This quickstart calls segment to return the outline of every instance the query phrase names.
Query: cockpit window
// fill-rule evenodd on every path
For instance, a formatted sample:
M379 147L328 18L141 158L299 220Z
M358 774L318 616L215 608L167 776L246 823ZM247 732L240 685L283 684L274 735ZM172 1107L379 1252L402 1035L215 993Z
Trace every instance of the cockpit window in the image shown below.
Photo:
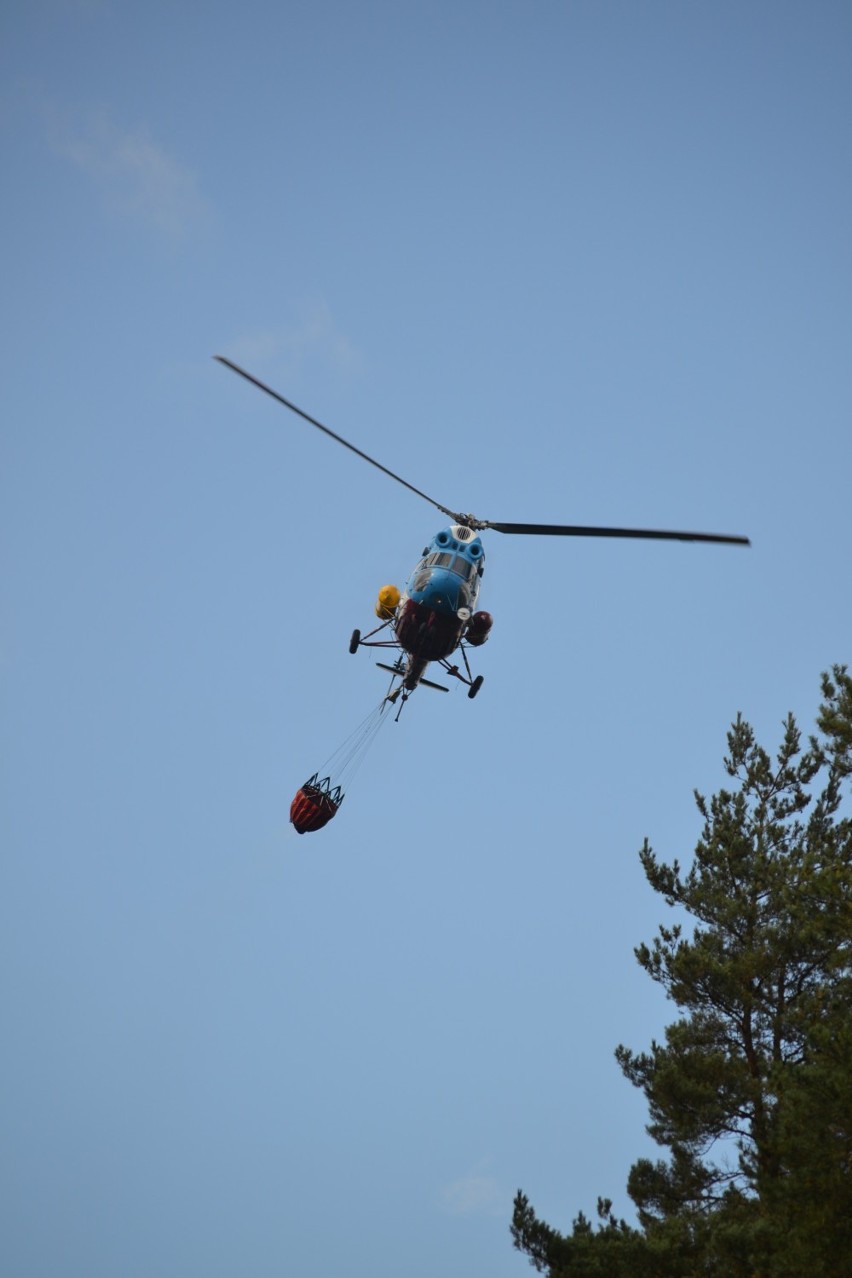
M444 568L454 572L467 580L473 579L478 572L481 576L482 564L472 562L464 556L445 552L433 552L424 559L419 567L426 568Z
M470 579L476 572L476 565L464 557L459 555L455 559L453 566L453 570L461 575L466 579Z

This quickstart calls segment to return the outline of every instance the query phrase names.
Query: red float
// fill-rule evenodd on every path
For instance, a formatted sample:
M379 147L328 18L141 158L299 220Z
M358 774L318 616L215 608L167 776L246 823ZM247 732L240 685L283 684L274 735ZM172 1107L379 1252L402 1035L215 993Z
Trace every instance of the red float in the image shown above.
M477 647L485 643L492 627L493 619L489 612L481 610L474 613L469 622L465 638L470 645Z

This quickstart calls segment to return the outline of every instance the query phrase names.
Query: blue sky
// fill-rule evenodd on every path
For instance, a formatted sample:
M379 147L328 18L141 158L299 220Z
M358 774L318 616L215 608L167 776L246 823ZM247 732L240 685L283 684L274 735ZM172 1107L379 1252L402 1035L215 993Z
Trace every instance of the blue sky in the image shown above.
M629 1163L650 1151L643 1104L612 1060L616 1043L645 1047L673 1015L631 954L666 916L642 877L636 852L647 834L660 856L687 860L700 832L691 792L721 786L726 727L741 710L771 747L788 709L810 730L821 669L850 657L852 163L849 146L852 16L846 4L374 3L122 5L92 0L39 0L7 7L0 44L0 139L3 149L2 780L0 1249L10 1275L390 1275L509 1278L527 1271L507 1232L517 1186L557 1226L607 1193L624 1214ZM385 678L346 648L353 627L367 628L379 585L402 582L442 516L213 363L217 351L237 361L442 503L489 519L683 528L749 534L752 549L490 536L482 601L496 623L475 664L486 680L477 700L418 691L399 723L384 725L335 823L300 839L286 820L292 794L379 701Z

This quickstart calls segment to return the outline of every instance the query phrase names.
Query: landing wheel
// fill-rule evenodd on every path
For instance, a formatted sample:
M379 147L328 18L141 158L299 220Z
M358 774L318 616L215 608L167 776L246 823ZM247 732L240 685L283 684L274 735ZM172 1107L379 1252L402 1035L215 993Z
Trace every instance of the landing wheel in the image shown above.
M360 643L361 633L359 629L355 629L352 634L349 646L349 652L353 655L357 650Z
M468 696L471 700L476 696L484 681L484 676L478 675L474 680L468 692Z

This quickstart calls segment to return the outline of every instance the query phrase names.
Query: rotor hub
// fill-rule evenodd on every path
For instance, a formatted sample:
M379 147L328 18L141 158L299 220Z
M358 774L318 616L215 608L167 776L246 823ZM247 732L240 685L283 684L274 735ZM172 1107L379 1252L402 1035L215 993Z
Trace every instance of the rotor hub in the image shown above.
M467 527L477 532L487 529L490 525L487 521L483 521L470 514L466 514L458 513L451 516L457 524Z

